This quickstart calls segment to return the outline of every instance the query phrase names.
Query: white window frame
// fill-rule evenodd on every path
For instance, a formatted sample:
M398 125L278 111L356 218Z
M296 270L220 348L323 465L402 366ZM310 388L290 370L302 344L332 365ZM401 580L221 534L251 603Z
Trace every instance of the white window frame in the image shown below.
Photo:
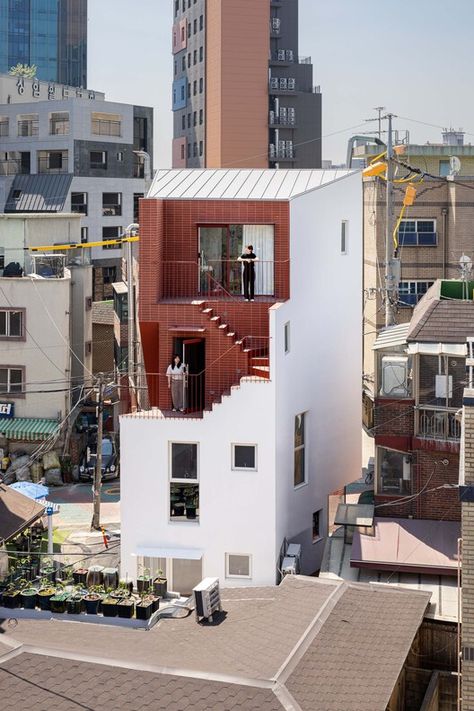
M225 553L225 575L226 579L252 579L253 570L253 566L252 555L247 553L239 553L234 552L230 553ZM231 556L235 556L244 557L248 558L249 564L249 575L244 575L234 574L230 573L229 568L229 560Z
M200 443L195 441L169 440L168 445L168 504L168 520L171 525L180 524L188 524L199 525L200 521L200 505L199 506L199 514L195 519L179 520L171 516L171 485L188 485L197 486L198 490L199 504L200 504L200 457L199 455ZM196 445L196 478L172 478L172 444L181 444Z
M253 472L258 471L258 445L255 443L251 443L238 442L234 443L231 443L231 467L232 471L246 471ZM237 467L235 464L235 447L240 447L238 446L253 447L254 449L255 455L255 467Z
M6 314L6 333L0 333L0 340L25 340L25 322L26 310L21 308L0 308L0 312ZM21 313L21 331L19 335L11 335L10 331L11 329L11 313Z
M285 355L289 354L291 349L291 338L290 321L289 321L284 324L284 351Z
M427 217L409 218L409 217L401 220L398 230L397 235L398 240L401 248L432 247L437 247L438 245L437 218ZM433 233L431 233L436 235L436 240L435 244L423 244L419 242L419 234L424 234L419 232L418 227L419 222L433 222ZM405 230L402 231L402 226L407 222L411 222L415 223L415 233L417 236L417 240L416 244L401 244L400 235L407 231Z
M410 280L400 280L398 286L399 298L398 305L402 308L412 308L416 306L419 301L424 295L429 288L434 284L434 280L426 279L414 279ZM423 293L419 293L417 288L414 295L418 297L416 304L403 303L403 295L407 295L401 293L401 284L405 284L408 285L408 290L410 290L411 285L415 285L417 287L421 284L427 284L427 289ZM409 292L408 297L412 294Z
M8 395L10 397L25 397L24 389L25 383L25 369L23 366L19 366L1 365L0 370L7 370L7 387L6 391L4 395ZM21 390L11 390L11 371L21 371Z
M349 221L344 218L341 222L340 246L341 255L347 255L348 251Z
M294 416L293 424L295 425L296 418L302 416L304 417L303 426L303 444L298 446L295 445L295 433L293 428L293 486L296 491L308 484L308 459L307 455L308 451L307 446L307 418L308 412L304 411ZM300 450L304 450L304 480L296 485L295 481L295 453Z

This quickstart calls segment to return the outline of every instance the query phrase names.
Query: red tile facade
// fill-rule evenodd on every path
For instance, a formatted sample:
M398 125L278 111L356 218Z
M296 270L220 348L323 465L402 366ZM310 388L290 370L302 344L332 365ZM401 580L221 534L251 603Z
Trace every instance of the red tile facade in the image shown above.
M173 352L173 342L176 337L197 337L205 339L206 372L205 381L206 407L215 401L244 375L249 373L249 358L252 354L245 351L256 346L268 350L269 325L268 310L273 302L289 298L289 202L265 201L239 201L167 200L145 199L140 202L140 286L139 319L151 405L169 410L170 402L165 373ZM224 300L213 299L204 303L198 292L198 226L214 224L274 224L275 248L275 298L248 303L237 297ZM212 313L202 313L205 307L213 308Z

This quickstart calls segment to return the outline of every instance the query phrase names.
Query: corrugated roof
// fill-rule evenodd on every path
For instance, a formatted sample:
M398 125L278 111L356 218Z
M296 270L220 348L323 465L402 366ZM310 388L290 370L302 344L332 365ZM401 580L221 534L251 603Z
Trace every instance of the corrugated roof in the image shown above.
M10 419L6 418L0 418L0 435L10 439L22 441L42 441L47 439L56 433L59 428L59 423L57 420L42 418L19 418L15 417Z
M234 169L178 169L158 170L148 193L147 198L173 199L252 200L288 200L305 193L319 188L327 184L346 177L358 171L342 170L292 170L254 169L250 170Z
M3 484L0 484L0 540L7 541L22 531L43 515L44 511L44 507L26 496Z
M410 323L406 323L400 324L383 329L379 334L373 346L374 350L399 346L406 344L408 334L410 327Z
M71 185L73 174L38 174L36 175L16 175L12 185L5 207L5 212L59 212L64 210L64 205Z

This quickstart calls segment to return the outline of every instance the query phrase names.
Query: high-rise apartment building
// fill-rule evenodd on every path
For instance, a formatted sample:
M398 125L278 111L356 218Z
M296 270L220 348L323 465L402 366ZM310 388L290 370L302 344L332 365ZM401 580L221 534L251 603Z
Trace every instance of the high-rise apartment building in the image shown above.
M321 94L318 87L313 87L313 69L310 57L299 58L298 37L298 0L173 0L174 18L172 43L174 75L172 105L174 117L173 167L245 168L252 167L321 168Z
M0 73L5 73L19 63L37 66L37 79L57 82L76 87L87 87L87 0L0 0Z

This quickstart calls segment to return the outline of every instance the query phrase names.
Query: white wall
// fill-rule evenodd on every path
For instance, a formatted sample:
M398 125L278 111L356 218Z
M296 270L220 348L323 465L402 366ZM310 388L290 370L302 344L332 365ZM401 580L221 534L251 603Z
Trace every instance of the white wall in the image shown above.
M355 174L293 200L290 209L291 245L290 300L273 308L271 312L271 376L276 383L277 548L285 536L303 544L303 571L309 574L319 567L323 549L323 541L312 544L312 513L323 508L321 524L323 536L327 530L327 494L360 476L361 450L362 237L362 195L360 174ZM294 489L293 468L294 417L307 411L307 485ZM348 254L340 255L341 222L348 219ZM290 321L290 353L284 353L284 324Z
M33 417L56 418L65 416L69 400L69 394L64 392L36 392L60 390L65 388L70 377L69 324L70 298L70 276L68 270L64 279L34 279L30 277L16 278L0 278L0 308L13 306L26 309L26 328L25 341L16 341L0 340L0 365L21 366L25 368L25 390L31 392L23 397L1 396L3 400L15 402L15 417ZM44 304L47 304L48 316Z
M138 546L203 549L203 576L217 576L226 586L275 584L275 493L274 386L269 382L244 382L201 420L183 418L161 419L155 417L121 416L121 576L135 577L137 559L133 556ZM199 442L200 522L169 522L169 465L168 446L170 441ZM258 472L231 471L231 443L258 443ZM252 555L252 579L225 579L225 552Z

